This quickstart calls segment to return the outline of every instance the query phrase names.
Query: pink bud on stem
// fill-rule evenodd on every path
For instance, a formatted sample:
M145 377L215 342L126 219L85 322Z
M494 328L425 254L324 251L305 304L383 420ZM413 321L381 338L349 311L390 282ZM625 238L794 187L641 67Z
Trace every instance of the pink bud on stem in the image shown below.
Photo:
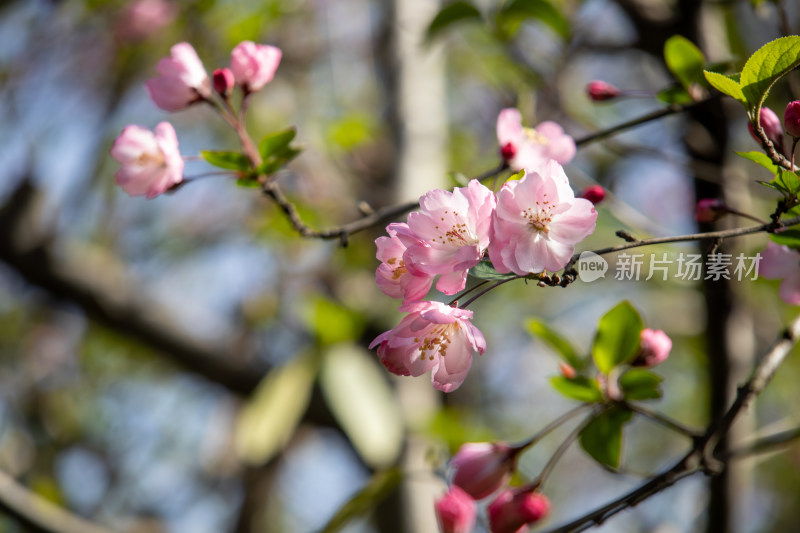
M784 125L786 133L790 135L793 139L792 147L790 157L792 171L794 168L794 154L796 146L800 140L800 100L789 102L784 113Z
M759 122L766 136L772 143L777 151L782 154L786 155L784 144L783 129L779 117L770 109L766 107L761 107ZM752 124L748 122L748 129L755 140L760 144L762 142L756 134Z
M622 92L622 91L613 85L604 81L598 80L594 80L587 84L586 89L586 94L592 101L599 102L606 101L617 98Z
M234 73L228 68L218 68L213 71L212 77L214 90L225 99L229 98L235 84Z
M469 495L457 486L452 486L448 492L441 498L435 502L434 507L441 533L470 533L473 529L476 519L477 511L475 502Z
M482 443L465 443L450 461L454 469L453 484L459 487L475 499L482 499L496 491L509 480L515 468L517 454L521 450L502 443L480 442Z
M542 519L549 513L550 507L549 501L543 494L524 489L508 489L502 492L487 508L491 533L516 533L526 526Z
M604 200L606 193L605 189L599 185L592 185L587 187L581 192L580 197L590 201L593 204L597 204Z
M669 336L661 330L654 330L647 328L640 333L640 352L636 359L632 364L636 366L652 367L665 361L668 357L672 347L672 342Z

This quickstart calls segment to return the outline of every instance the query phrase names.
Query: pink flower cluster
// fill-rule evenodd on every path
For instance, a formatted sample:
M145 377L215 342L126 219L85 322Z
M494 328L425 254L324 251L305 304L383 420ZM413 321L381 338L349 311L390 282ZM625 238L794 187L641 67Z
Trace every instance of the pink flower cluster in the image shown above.
M117 182L129 195L142 195L152 198L165 192L182 181L183 162L179 154L177 137L173 128L169 123L161 122L154 133L140 126L127 126L114 142L111 154L122 166L116 173ZM153 102L160 108L167 111L178 111L200 102L213 103L212 83L202 62L191 44L184 42L172 46L169 57L160 59L156 67L158 75L144 83ZM235 83L246 96L261 89L272 80L281 59L281 50L276 47L245 41L238 44L231 53L230 69L215 69L213 80L213 90L227 103Z
M453 295L465 289L468 272L488 255L497 271L501 273L513 272L519 276L562 269L571 258L576 244L594 231L597 214L591 202L574 196L562 167L555 160L549 160L534 171L529 171L520 179L507 182L497 195L476 180L454 191L432 190L420 199L420 211L409 214L407 223L394 223L387 227L388 236L376 239L377 257L381 262L376 273L377 286L388 296L404 300L400 310L408 314L397 327L377 337L370 347L377 346L379 358L389 371L399 375L419 376L431 370L433 386L445 392L453 391L462 384L471 365L473 352L483 353L487 345L479 330L471 324L472 311L423 299L435 283L436 289L447 295Z
M454 472L450 489L443 497L436 501L434 506L442 533L467 533L471 531L476 519L477 507L475 500L483 499L495 493L508 483L516 466L517 456L523 449L500 443L467 443L462 446L450 462ZM506 487L488 504L487 511L491 533L516 533L526 531L528 526L542 519L548 514L550 506L548 499L540 493L526 487L510 488Z

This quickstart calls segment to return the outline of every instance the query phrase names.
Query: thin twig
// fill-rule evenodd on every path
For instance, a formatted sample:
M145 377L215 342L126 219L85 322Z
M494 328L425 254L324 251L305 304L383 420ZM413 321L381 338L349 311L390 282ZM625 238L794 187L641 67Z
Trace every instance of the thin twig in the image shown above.
M800 427L795 428L760 438L749 444L729 451L724 458L727 459L738 459L772 451L777 448L789 445L800 439Z
M703 100L682 105L674 104L664 109L661 109L648 114L612 127L594 133L575 140L576 147L581 147L592 142L603 139L623 131L670 115L677 114L703 104L707 103L710 99Z
M531 489L536 490L541 488L560 459L571 445L572 445L579 435L594 419L601 411L595 410L592 416L588 416L577 426L576 426L559 446L547 462L538 476L531 484Z
M584 403L572 409L561 415L527 440L512 447L522 449L527 448L537 443L537 442L582 411L589 407L589 404Z
M639 405L626 402L625 405L630 410L642 415L651 420L686 437L693 439L701 436L701 433L678 422L660 413L648 409Z
M483 290L459 306L462 309L467 307L476 300L487 293L496 288L504 284L517 279L525 278L526 276L515 275L515 276L498 281Z

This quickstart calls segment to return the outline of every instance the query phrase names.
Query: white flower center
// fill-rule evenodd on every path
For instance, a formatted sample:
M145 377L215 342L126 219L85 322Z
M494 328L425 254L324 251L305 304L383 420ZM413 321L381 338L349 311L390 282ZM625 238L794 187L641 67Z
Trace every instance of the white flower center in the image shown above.
M523 211L522 216L526 219L531 230L541 234L547 235L550 230L549 225L552 221L552 212L555 206L550 201L546 199L548 195L544 194L542 201L535 201L536 206L527 208Z
M441 233L432 239L432 243L448 246L457 247L478 244L478 240L470 231L466 224L462 222L456 222L448 228L442 229L438 224L434 228ZM452 215L454 219L459 220L459 214L453 210ZM443 216L439 219L443 222L447 219ZM450 212L446 209L443 214L446 215Z
M449 323L447 324L438 324L431 329L421 341L419 348L420 352L420 360L428 359L432 361L437 353L444 358L447 354L448 345L452 342L452 337L457 327L457 323ZM420 342L420 338L415 338L414 342Z
M537 131L533 128L523 128L523 131L526 137L530 142L543 145L547 145L549 143L549 139L542 134Z

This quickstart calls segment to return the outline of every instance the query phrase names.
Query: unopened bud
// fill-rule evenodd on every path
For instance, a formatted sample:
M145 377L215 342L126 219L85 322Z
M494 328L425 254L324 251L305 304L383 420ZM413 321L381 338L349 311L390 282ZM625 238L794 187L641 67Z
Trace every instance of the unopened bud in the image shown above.
M452 482L475 499L481 499L493 493L508 481L515 467L516 461L517 449L501 443L484 443L464 443L459 450L451 460L451 464L455 471Z
M795 138L800 137L800 99L789 103L785 109L784 118L784 124L786 133Z
M580 196L583 198L588 200L594 204L597 204L604 200L606 194L605 190L602 186L598 185L593 185L585 188L582 192Z
M513 143L509 142L501 147L501 155L505 161L509 161L514 158L517 152L516 146Z
M574 368L570 365L564 362L559 362L559 369L563 376L569 379L576 377L576 372Z
M698 201L696 209L695 217L698 222L703 222L707 223L716 221L728 213L728 208L721 200L713 198L705 198Z
M586 93L590 99L596 102L611 100L619 96L621 92L618 88L613 85L603 81L595 80L586 85Z
M235 83L233 72L227 68L223 68L221 69L215 69L213 73L213 86L215 91L223 97L228 97L231 93Z
M469 495L457 486L452 486L447 494L435 502L434 506L441 533L470 533L473 529L476 519L477 511L475 502Z
M785 155L784 145L783 128L779 118L770 108L762 107L760 111L760 118L759 122L767 137L772 143L778 152ZM748 129L755 140L760 143L761 142L754 130L752 124L748 123Z
M522 489L506 489L487 508L491 533L515 533L525 526L539 521L549 513L550 507L549 501L543 494Z
M640 353L632 364L636 366L652 367L665 361L668 357L672 347L672 342L669 336L661 330L654 330L647 328L640 333Z

